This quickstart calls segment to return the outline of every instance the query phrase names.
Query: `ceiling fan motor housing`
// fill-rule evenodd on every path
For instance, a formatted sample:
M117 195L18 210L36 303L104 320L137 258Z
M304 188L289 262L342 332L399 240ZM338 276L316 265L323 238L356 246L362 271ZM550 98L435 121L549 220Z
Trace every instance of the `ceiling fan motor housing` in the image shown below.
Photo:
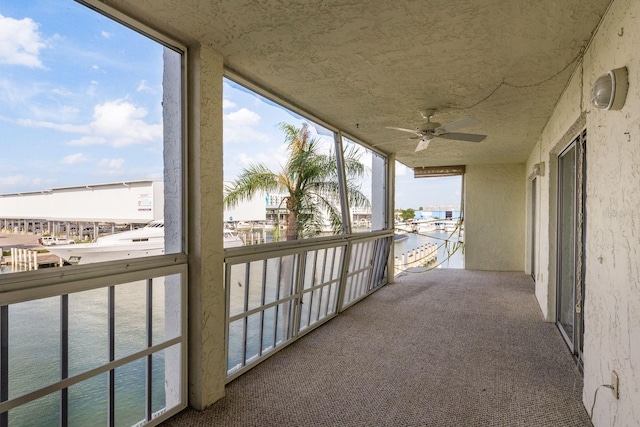
M416 130L420 132L432 134L434 130L435 129L441 126L441 124L436 122L431 122L429 121L424 123L416 129Z

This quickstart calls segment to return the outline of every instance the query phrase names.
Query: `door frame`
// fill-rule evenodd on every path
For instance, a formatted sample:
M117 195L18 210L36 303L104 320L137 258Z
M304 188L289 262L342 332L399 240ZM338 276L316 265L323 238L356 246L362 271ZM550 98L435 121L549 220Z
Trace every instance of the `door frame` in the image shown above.
M557 208L557 221L556 226L557 230L556 277L556 324L567 344L582 369L584 361L583 356L584 327L585 257L586 217L585 213L586 197L586 130L585 129L558 154ZM573 256L574 280L572 292L573 300L573 330L570 337L560 323L561 286L561 276L562 272L561 253L562 244L561 240L562 214L562 163L559 159L575 147L574 204L574 235Z

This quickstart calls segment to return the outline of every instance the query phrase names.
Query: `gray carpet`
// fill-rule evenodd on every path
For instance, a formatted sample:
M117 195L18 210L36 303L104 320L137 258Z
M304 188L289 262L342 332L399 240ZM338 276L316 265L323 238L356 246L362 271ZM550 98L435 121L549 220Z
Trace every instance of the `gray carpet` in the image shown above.
M555 325L544 322L533 293L532 279L521 273L501 273L458 270L437 270L423 274L406 274L282 351L227 386L226 397L203 412L186 410L163 425L170 426L591 426L589 418L581 402L582 379Z

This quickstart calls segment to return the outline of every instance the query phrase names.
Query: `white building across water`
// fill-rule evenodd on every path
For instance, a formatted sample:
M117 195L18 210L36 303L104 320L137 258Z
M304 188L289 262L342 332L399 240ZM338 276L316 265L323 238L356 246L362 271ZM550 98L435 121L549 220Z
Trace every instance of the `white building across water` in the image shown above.
M87 235L96 236L99 228L106 227L106 231L117 228L129 227L144 224L150 221L164 218L164 185L162 181L141 180L123 182L56 188L35 192L29 192L0 195L0 228L5 232L41 234L57 234L62 233L79 236Z

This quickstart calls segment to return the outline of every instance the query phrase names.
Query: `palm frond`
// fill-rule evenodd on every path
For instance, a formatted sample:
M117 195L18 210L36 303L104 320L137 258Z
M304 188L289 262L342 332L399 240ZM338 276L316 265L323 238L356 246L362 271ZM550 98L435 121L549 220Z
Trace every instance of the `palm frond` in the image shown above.
M253 164L242 170L237 179L227 186L225 186L225 196L223 202L225 207L229 208L237 206L240 202L248 201L260 191L265 192L274 191L279 189L279 185L278 176L271 171L263 164Z

